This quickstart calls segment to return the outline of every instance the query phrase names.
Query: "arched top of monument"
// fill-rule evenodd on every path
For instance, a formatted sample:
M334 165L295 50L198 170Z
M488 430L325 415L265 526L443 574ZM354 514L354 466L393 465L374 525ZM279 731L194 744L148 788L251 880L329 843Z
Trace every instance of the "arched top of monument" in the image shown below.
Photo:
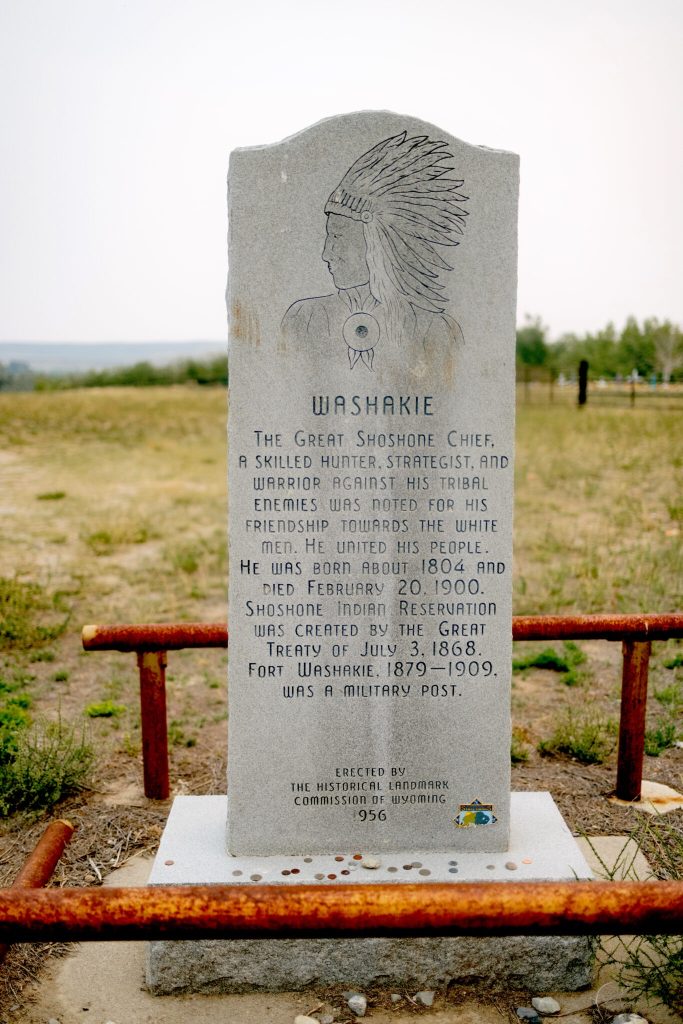
M514 336L514 311L518 158L515 154L470 145L421 120L386 111L364 111L326 119L278 144L236 150L231 157L228 185L230 256L229 297L232 343L243 344L257 334L244 332L247 312L258 327L259 346L303 359L307 367L316 358L328 371L334 363L340 373L378 376L388 373L419 375L424 365L445 379L472 360L484 364L498 357L497 338ZM493 329L490 310L498 304L507 311L505 325Z
M431 122L409 115L400 114L387 110L362 110L331 116L320 120L311 125L275 142L245 147L239 147L232 151L234 155L253 153L315 139L318 134L328 135L337 131L347 137L354 132L361 131L373 132L382 131L398 133L405 130L411 134L424 134L433 138L442 138L452 146L475 153L518 159L516 154L510 151L486 145L474 144L453 135L443 128Z

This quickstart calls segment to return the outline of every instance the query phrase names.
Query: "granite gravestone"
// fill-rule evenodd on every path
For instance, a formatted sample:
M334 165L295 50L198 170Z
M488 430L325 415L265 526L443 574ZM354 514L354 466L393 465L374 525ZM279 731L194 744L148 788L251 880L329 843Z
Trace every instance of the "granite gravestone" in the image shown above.
M230 669L228 848L232 854L322 853L355 848L504 850L509 836L510 675L517 196L519 160L513 154L469 146L422 122L384 112L333 118L277 145L233 152L229 172L230 274Z
M516 257L517 157L468 145L425 123L388 113L362 113L331 119L277 145L233 152L229 178L230 268L230 599L228 796L176 797L152 871L150 883L308 884L589 878L591 872L547 793L509 794L512 486ZM592 980L591 941L582 937L433 938L429 939L249 940L151 943L147 980L154 993L298 988L335 983L432 989L458 979L550 991L581 987Z

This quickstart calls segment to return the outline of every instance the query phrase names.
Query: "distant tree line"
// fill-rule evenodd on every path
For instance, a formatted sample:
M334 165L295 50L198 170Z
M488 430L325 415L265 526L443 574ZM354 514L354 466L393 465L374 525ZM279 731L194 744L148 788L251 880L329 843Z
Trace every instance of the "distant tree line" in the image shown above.
M566 334L556 341L551 341L541 318L527 316L524 325L517 330L516 357L518 374L521 378L575 376L580 360L587 359L591 378L628 378L636 371L639 377L650 379L656 375L661 382L683 381L683 333L677 325L654 318L645 319L641 324L631 316L619 333L611 322L603 330L583 335ZM146 360L129 366L80 373L52 374L38 373L25 363L0 364L0 391L34 390L47 391L84 387L132 386L140 387L188 384L228 386L228 363L227 354L201 359L187 359L164 366L156 366Z
M156 366L147 361L139 362L130 366L68 374L42 374L34 372L23 363L21 373L12 372L12 364L5 368L0 363L0 390L25 390L50 391L77 388L123 386L134 387L165 386L183 384L216 385L228 386L228 370L227 355L220 355L205 359L188 359L165 366Z
M588 361L590 378L628 378L635 372L641 377L649 379L655 376L664 383L683 379L683 333L677 325L654 318L645 319L641 324L631 316L619 333L611 322L600 331L583 335L567 334L552 343L548 337L548 329L539 318L526 316L525 325L517 330L517 367L519 376L557 376L563 373L565 377L576 376L578 364L583 358Z
M34 375L29 365L23 362L15 361L11 361L6 364L0 363L0 391L24 391L33 389L34 379Z

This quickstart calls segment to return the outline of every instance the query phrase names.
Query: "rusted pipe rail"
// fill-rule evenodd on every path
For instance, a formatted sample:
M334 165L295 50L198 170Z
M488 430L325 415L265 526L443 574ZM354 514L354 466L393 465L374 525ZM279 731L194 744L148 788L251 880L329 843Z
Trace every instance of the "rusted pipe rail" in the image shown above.
M540 640L553 639L660 640L683 637L683 613L658 614L555 616L514 616L512 622L512 635L514 640ZM150 624L111 626L105 625L87 625L83 627L82 638L83 648L88 651L111 650L122 652L165 651L189 648L226 648L228 644L228 625L221 623L182 623L178 624Z
M683 637L683 613L667 613L663 614L604 614L569 616L513 616L512 640L580 639L633 640L663 640Z
M66 819L59 819L49 824L13 882L11 888L0 891L8 894L11 899L17 899L17 891L41 888L49 881L74 831L74 826ZM0 964L4 961L9 947L9 943L1 943L0 948Z
M636 801L640 798L644 744L648 667L652 641L683 637L683 613L664 614L557 616L515 616L512 621L513 640L600 639L623 642L622 696L618 756L616 795L623 800ZM112 626L88 625L83 628L82 642L85 651L109 650L137 653L140 681L142 738L145 793L151 799L168 799L170 789L168 766L165 673L167 651L188 648L226 648L228 644L228 628L226 624L183 623Z
M228 647L228 626L222 623L182 623L178 624L153 624L109 626L105 625L87 625L82 628L82 647L88 651L101 650L111 650L123 652L165 651L192 648Z
M26 891L0 890L0 938L19 942L147 939L256 938L473 935L554 934L678 934L683 932L683 882L657 882L382 884L359 886L155 886L143 888L97 888Z

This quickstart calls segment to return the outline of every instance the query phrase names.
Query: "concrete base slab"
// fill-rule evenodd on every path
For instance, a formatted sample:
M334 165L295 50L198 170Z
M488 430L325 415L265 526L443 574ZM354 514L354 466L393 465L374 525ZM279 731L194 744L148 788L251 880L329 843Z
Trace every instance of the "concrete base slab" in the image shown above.
M150 877L150 884L228 884L249 885L257 882L290 886L305 884L373 884L382 882L531 881L591 879L592 872L549 793L512 793L510 845L506 852L486 853L479 851L426 851L415 848L376 855L372 849L338 851L329 855L238 857L227 854L226 820L227 796L179 796L174 800ZM363 868L363 858L371 856L375 866L371 871Z
M593 942L585 937L545 937L389 939L212 940L150 943L146 982L155 995L182 992L231 992L296 990L339 983L361 988L376 985L440 990L450 983L481 984L488 988L531 987L539 991L580 989L590 984L594 972ZM592 878L592 873L548 793L512 794L510 849L504 854L415 850L381 854L377 867L364 871L361 858L373 851L343 851L333 856L236 858L225 853L226 797L178 797L174 803L150 878L150 884L254 884L261 881L280 885L353 883L509 880L558 881Z

